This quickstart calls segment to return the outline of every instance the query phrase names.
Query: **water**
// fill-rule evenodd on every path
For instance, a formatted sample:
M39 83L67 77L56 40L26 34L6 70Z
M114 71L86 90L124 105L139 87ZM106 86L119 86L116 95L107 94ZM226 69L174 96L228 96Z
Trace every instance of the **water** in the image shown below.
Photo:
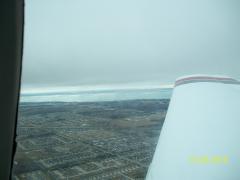
M168 99L170 98L172 93L172 89L170 88L155 88L153 89L132 89L126 90L128 89L120 90L103 90L72 92L66 92L56 93L53 92L49 93L37 93L25 94L21 94L20 101L23 102L87 102L108 101L133 100L134 99Z

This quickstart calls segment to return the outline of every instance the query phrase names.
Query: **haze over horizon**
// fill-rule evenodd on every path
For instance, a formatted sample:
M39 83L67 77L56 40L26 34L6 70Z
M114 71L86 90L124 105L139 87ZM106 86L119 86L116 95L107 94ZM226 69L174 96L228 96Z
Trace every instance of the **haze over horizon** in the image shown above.
M192 74L218 74L231 76L240 80L240 34L240 11L240 1L234 0L204 0L200 1L184 0L180 1L176 0L125 0L119 1L107 0L99 1L95 0L85 1L74 0L67 2L63 0L42 1L32 0L26 0L23 67L22 86L23 91L28 89L53 87L92 86L130 86L157 85L161 86L173 84L177 77Z

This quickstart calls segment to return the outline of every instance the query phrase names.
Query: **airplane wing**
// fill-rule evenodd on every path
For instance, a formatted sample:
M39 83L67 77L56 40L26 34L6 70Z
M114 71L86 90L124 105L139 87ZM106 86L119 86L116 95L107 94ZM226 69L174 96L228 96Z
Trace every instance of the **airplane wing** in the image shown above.
M169 107L152 161L147 174L146 180L236 180L240 179L240 82L232 78L228 77L200 75L193 75L180 78L176 80L175 85Z

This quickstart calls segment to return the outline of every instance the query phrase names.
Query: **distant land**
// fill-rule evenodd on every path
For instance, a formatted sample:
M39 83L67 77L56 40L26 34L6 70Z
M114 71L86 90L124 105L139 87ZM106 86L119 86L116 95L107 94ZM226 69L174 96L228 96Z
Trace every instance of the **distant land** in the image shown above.
M152 89L133 89L85 91L78 92L38 93L25 94L21 96L18 119L17 130L17 148L14 161L12 180L16 180L79 180L88 180L92 179L103 180L144 180L149 166L152 159L168 107L172 91L170 88L156 88Z

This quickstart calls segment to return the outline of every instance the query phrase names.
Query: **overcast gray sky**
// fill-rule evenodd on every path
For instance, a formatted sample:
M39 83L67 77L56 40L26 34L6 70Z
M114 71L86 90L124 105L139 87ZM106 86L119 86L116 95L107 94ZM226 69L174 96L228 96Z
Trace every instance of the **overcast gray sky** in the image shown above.
M26 0L23 76L23 87L32 86L56 86L108 84L144 82L158 82L162 84L172 84L177 77L183 75L201 73L229 75L240 79L240 1L236 0L69 0Z

